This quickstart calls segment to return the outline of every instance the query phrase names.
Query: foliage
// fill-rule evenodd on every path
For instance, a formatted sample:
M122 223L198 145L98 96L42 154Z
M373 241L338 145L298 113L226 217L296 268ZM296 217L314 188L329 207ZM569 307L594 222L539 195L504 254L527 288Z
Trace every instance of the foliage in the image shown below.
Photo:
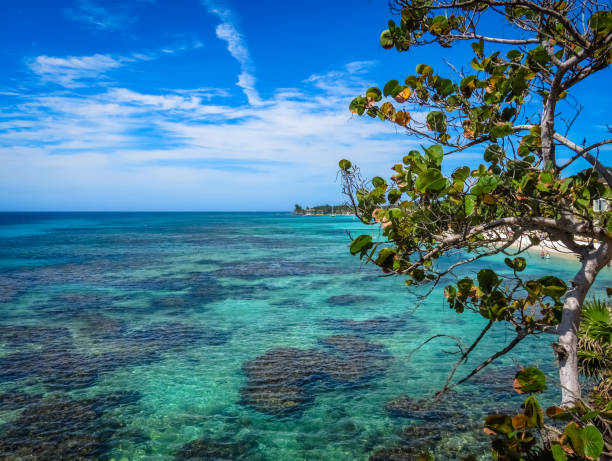
M592 410L581 401L570 410L554 406L547 408L545 413L534 395L529 395L522 406L522 412L514 415L500 414L492 414L485 417L484 432L494 437L492 441L492 454L494 459L502 461L509 460L552 459L556 461L564 461L568 459L585 459L592 460L599 459L604 450L604 438L597 426L608 428L612 418L612 401L603 410ZM536 367L529 367L518 371L515 380L515 390L520 393L534 394L546 389L546 376ZM543 447L538 447L538 438L548 440ZM559 421L566 425L559 428ZM548 437L541 437L541 433L546 433ZM552 425L545 424L547 418ZM608 440L608 445L612 440Z
M390 21L380 37L382 47L406 51L412 47L436 43L446 48L461 40L471 40L474 56L469 65L473 71L453 75L425 63L417 65L414 74L387 82L382 89L372 86L350 103L349 111L391 123L427 144L408 152L394 167L390 181L377 176L368 184L361 179L358 168L345 159L340 162L344 191L351 199L359 218L366 224L380 224L382 239L358 235L351 244L351 253L379 266L383 272L407 277L406 285L415 286L438 283L458 266L500 252L507 253L505 274L482 268L475 277L467 277L447 286L444 293L455 312L474 311L489 321L484 330L458 362L464 361L494 322L508 322L516 332L516 338L471 373L469 377L529 335L545 331L559 334L559 343L554 347L561 367L570 367L570 373L561 374L561 381L572 375L572 382L562 382L564 401L574 401L579 391L575 353L577 323L582 302L598 272L612 259L612 219L610 214L593 211L593 200L612 199L612 170L602 164L597 154L599 147L612 142L610 138L587 146L572 141L559 128L559 104L568 103L564 111L576 110L574 121L580 114L580 107L570 97L575 86L610 65L612 58L612 13L610 6L589 0L556 2L485 0L446 2L438 0L397 0L394 4L400 23ZM582 265L571 286L554 276L532 278L525 275L526 261L519 254L542 238L561 243L580 258ZM478 166L464 165L447 174L446 158L467 148L480 150L483 159ZM480 34L479 20L505 22L503 37L491 37ZM580 159L590 163L589 169L569 175L567 168ZM451 265L445 255L461 255L461 259ZM526 246L521 236L529 238Z

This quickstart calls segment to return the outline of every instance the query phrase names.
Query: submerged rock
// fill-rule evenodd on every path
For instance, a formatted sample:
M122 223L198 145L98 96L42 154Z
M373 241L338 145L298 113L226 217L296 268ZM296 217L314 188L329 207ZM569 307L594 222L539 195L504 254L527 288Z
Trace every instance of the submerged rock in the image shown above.
M155 347L162 351L168 348L182 348L197 344L220 345L226 343L231 336L231 333L210 328L194 326L176 322L163 322L152 324L144 328L131 331L125 335L125 339L129 342L133 342Z
M410 447L406 446L397 446L391 447L383 448L377 451L369 457L369 461L417 461L421 454Z
M42 394L32 394L21 392L14 391L0 394L0 411L10 411L17 410L37 402L43 398Z
M377 302L377 298L373 296L348 294L344 294L342 295L338 295L332 296L327 299L327 303L333 306L347 306L356 304L373 303Z
M198 439L185 444L176 454L175 459L178 461L186 461L215 460L222 461L226 460L230 461L237 460L251 460L256 458L255 453L259 445L253 440L242 440L224 439L220 440L208 439Z
M55 396L41 400L26 407L17 419L0 427L0 459L15 460L96 460L106 451L108 442L115 430L119 427L118 423L103 418L104 412L120 404L134 403L141 396L137 393L125 392L117 394L113 393L83 400L74 400L65 396Z
M381 344L370 342L360 337L348 335L336 335L320 340L325 349L311 349L281 348L271 349L261 356L244 364L243 369L247 376L247 383L241 390L242 402L261 412L281 416L299 413L320 389L359 384L383 372L388 366L389 355Z
M83 319L83 324L79 330L80 333L84 334L97 341L111 341L121 339L124 334L126 329L125 324L122 320L101 314L88 314Z
M349 319L325 319L322 323L325 328L344 330L348 330L359 333L366 334L391 334L404 328L407 324L406 320L395 317L376 317L371 319L358 321Z
M0 325L0 343L4 343L9 347L18 347L31 344L38 344L54 342L71 342L71 334L69 328L59 327L49 327L30 325Z

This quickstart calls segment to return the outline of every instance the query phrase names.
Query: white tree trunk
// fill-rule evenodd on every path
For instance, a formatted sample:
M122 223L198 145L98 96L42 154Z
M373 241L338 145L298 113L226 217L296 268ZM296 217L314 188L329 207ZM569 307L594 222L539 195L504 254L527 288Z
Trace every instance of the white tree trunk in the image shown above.
M581 392L578 373L577 344L581 310L584 301L598 273L612 258L612 245L603 244L598 248L585 254L583 259L581 268L572 281L572 286L566 295L563 308L562 319L558 327L559 338L558 345L554 347L559 363L559 374L562 391L562 406L573 406L576 401L581 398Z

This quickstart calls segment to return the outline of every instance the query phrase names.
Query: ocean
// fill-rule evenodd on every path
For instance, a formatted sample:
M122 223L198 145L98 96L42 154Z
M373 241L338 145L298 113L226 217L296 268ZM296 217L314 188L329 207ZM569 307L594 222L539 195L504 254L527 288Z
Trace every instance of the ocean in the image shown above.
M423 301L398 277L382 277L380 271L349 254L350 235L376 232L348 216L296 216L289 213L1 213L0 226L0 459L182 460L187 459L298 460L344 460L389 459L393 453L432 451L437 460L459 458L471 452L485 460L490 441L482 431L483 415L499 410L518 411L523 398L511 389L517 366L538 365L547 373L549 389L539 398L544 404L557 402L558 390L550 334L530 338L434 406L428 399L442 386L458 353L455 341L442 336L413 353L417 346L434 334L454 335L469 344L487 322L475 313L456 314L447 307L440 285ZM513 338L513 331L501 323L493 327L456 376L461 377ZM527 273L537 276L551 274L568 281L579 267L575 261L554 257L545 261L536 254L528 257ZM506 271L501 255L457 271L459 277L483 267ZM612 282L612 270L605 268L591 293L602 297Z

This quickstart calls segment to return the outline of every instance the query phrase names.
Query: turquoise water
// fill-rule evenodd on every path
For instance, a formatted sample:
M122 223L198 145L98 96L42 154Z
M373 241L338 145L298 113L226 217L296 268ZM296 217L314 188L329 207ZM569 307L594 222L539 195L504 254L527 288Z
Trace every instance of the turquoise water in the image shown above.
M365 228L350 217L296 216L286 213L64 213L4 214L0 215L0 459L152 459L361 460L378 453L376 459L388 459L392 449L419 452L427 447L440 459L455 459L470 451L486 458L488 440L481 430L482 414L500 408L518 409L522 398L511 391L512 378L517 365L539 364L550 376L550 390L541 400L555 402L555 371L549 337L533 337L436 407L423 401L441 387L456 356L453 342L441 338L409 357L411 350L437 332L459 336L469 343L485 324L477 315L449 312L439 288L419 308L400 278L383 276L348 253L349 232L356 233ZM501 324L493 329L458 376L462 375L513 337ZM577 270L576 262L554 258L542 260L536 255L529 258L530 273L552 273L566 280ZM592 293L601 294L612 279L612 272L605 268ZM491 258L486 265L504 271L502 258ZM481 397L484 390L490 401L483 403ZM475 268L462 268L459 276Z

